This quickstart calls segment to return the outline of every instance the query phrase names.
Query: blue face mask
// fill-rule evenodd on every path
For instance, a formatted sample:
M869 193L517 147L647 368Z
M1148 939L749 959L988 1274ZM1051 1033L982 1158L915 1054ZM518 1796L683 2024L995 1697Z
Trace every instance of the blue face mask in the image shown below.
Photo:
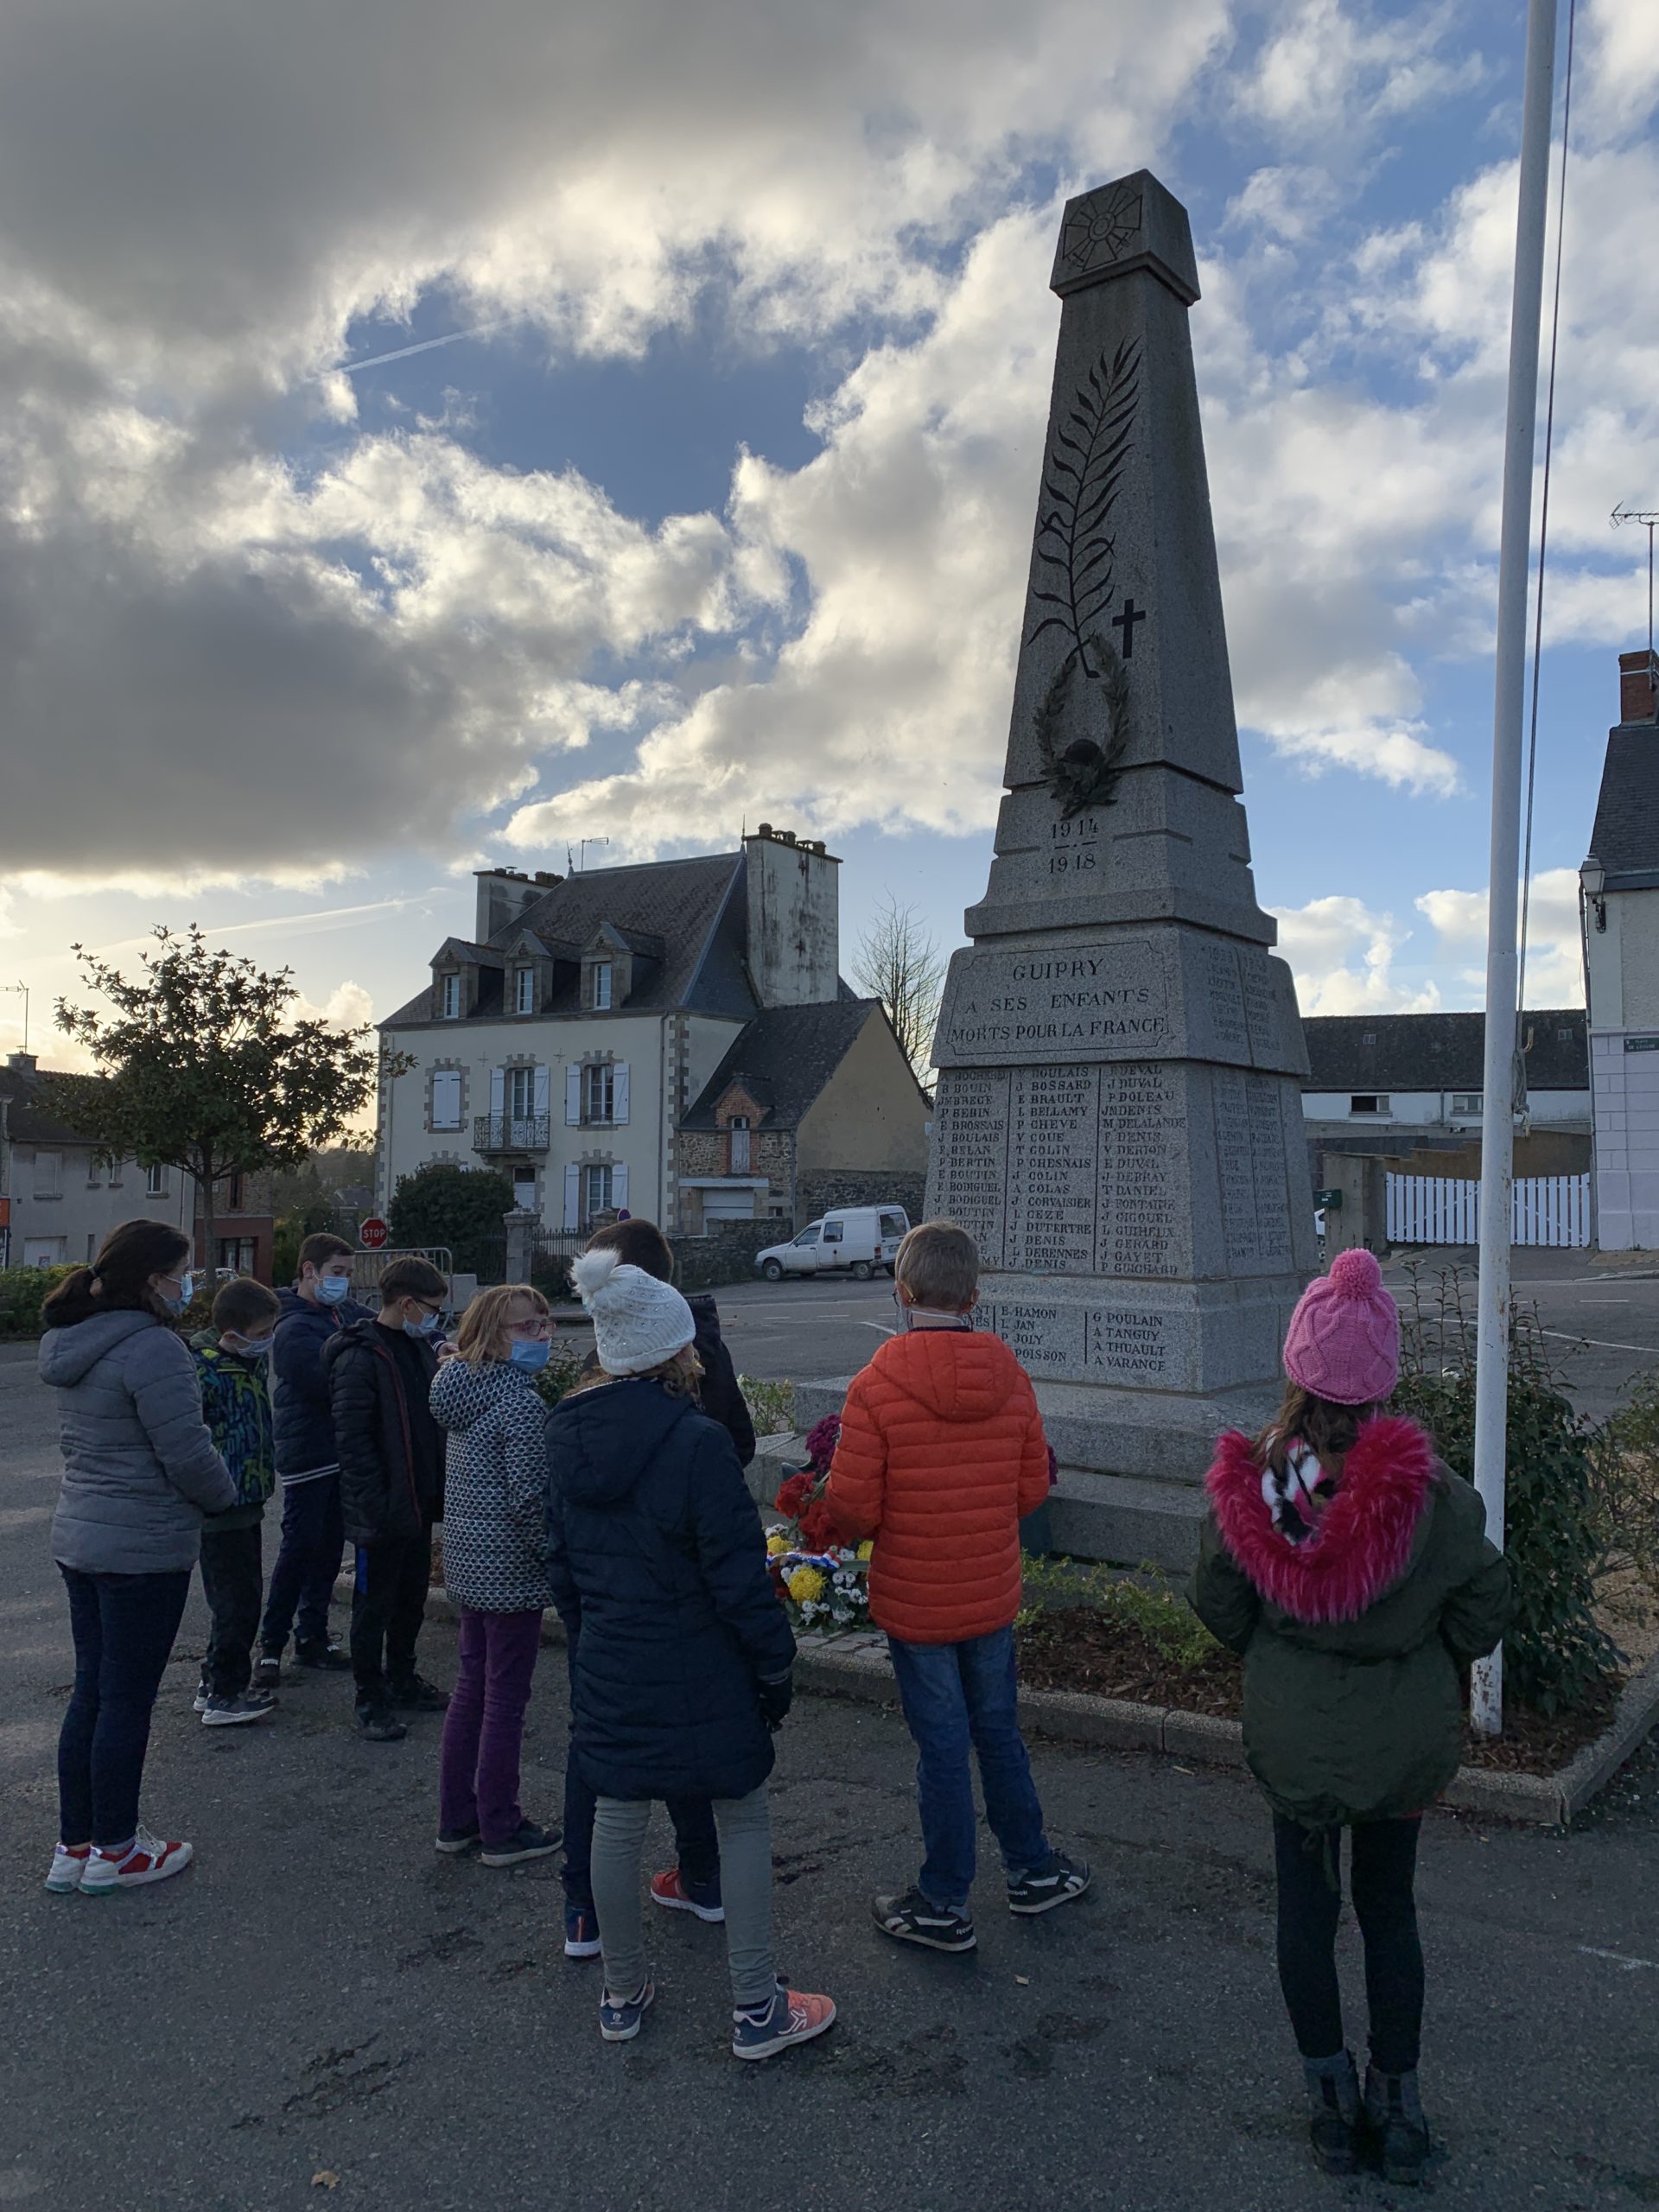
M428 1312L423 1313L419 1320L415 1322L405 1320L403 1325L405 1333L417 1338L425 1338L433 1334L439 1327L441 1317L437 1313Z
M188 1272L178 1279L180 1288L177 1297L162 1297L162 1301L168 1313L177 1315L183 1313L191 1302L194 1288L194 1274Z
M510 1347L509 1360L513 1366L532 1374L540 1371L547 1363L550 1355L551 1344L548 1339L514 1340Z
M335 1306L349 1299L352 1286L349 1275L321 1275L315 1278L315 1288L318 1300L325 1305Z

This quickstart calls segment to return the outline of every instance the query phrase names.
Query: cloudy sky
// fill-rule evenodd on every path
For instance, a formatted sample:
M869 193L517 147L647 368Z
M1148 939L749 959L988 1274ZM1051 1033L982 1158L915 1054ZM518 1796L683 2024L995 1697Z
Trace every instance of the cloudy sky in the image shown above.
M1312 1013L1478 1003L1482 951L1494 569L1522 11L1510 0L11 0L0 46L0 982L30 984L35 1049L67 1058L46 1026L73 942L130 949L155 922L200 921L339 1014L384 1014L416 987L435 944L471 925L470 869L489 860L561 868L583 837L594 862L729 847L745 817L791 823L842 854L845 940L891 891L952 943L986 879L1058 308L1046 284L1060 203L1071 191L1149 164L1191 207L1205 297L1192 315L1258 880ZM1532 1002L1579 995L1573 874L1585 851L1619 651L1645 634L1645 536L1607 525L1616 501L1659 507L1659 293L1650 277L1659 181L1659 50L1650 0L1580 0L1540 747ZM22 1041L16 992L0 995L0 1045Z

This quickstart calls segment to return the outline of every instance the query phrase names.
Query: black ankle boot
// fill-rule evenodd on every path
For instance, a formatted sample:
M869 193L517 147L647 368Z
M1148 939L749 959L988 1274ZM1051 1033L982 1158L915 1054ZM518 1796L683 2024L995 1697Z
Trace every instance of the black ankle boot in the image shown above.
M1358 2133L1362 2113L1358 2081L1352 2056L1345 2050L1326 2059L1303 2061L1308 2097L1310 2142L1315 2159L1323 2172L1333 2175L1352 2174L1357 2169Z
M1365 2118L1385 2182L1413 2187L1421 2182L1432 2145L1419 2096L1415 2069L1395 2075L1382 2074L1373 2064L1368 2067L1364 2091Z

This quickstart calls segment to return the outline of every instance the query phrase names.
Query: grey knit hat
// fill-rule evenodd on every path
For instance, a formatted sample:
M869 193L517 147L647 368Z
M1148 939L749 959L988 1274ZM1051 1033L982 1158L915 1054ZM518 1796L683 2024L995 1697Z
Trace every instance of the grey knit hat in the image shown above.
M594 1324L599 1362L607 1374L620 1376L643 1373L665 1363L694 1341L696 1325L690 1306L677 1289L635 1266L620 1262L614 1249L601 1249L582 1254L572 1266L572 1282Z

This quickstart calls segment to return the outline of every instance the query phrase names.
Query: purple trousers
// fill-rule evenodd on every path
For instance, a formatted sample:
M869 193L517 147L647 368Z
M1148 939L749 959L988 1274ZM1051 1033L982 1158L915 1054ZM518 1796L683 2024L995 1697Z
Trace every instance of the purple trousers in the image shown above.
M459 1630L459 1675L448 1704L442 1736L440 1771L440 1826L462 1831L476 1823L485 1847L508 1842L523 1820L519 1795L523 1726L540 1641L542 1609L504 1614L461 1609Z

